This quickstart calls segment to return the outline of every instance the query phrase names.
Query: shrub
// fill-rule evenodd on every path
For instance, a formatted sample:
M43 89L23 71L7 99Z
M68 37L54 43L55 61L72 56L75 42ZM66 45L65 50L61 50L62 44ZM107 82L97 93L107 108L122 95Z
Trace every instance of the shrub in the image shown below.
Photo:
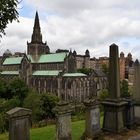
M122 80L121 83L121 88L120 89L121 93L121 97L129 97L130 95L129 91L128 82L126 80Z
M9 92L11 92L12 96L13 97L17 97L20 101L20 105L22 106L23 105L23 101L26 96L27 96L28 92L28 87L25 82L21 79L19 78L15 78L17 79L12 80L9 85Z
M31 93L29 93L27 97L25 99L23 105L23 107L27 108L32 110L32 116L33 122L36 122L41 120L42 119L42 115L43 111L42 112L41 103L42 105L40 98L41 100L41 95L35 92L36 91L31 91Z
M58 101L59 101L57 96L51 93L44 93L43 95L42 93L41 100L41 109L43 110L43 114L42 118L45 119L53 119L55 116L54 112L52 110L56 105Z
M108 90L106 89L102 89L100 92L100 97L101 101L105 100L109 95Z

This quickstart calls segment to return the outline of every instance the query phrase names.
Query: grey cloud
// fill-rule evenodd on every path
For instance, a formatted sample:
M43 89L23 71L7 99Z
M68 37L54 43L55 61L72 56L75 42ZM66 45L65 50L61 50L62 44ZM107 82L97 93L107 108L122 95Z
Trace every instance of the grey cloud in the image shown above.
M39 16L41 12L46 13L52 13L40 18L41 28L43 36L43 40L47 41L52 51L54 51L59 48L64 49L70 49L70 48L74 49L80 53L84 53L84 49L89 49L92 53L91 55L99 56L100 55L108 55L108 46L114 42L115 43L120 45L120 49L127 51L128 48L134 52L132 44L125 49L126 45L122 42L118 41L124 38L129 38L133 37L140 38L140 22L139 17L140 9L138 9L138 5L140 4L139 0L127 1L129 0L75 0L68 1L64 0L25 0L26 3L32 6L34 5L35 9L39 9ZM22 46L24 43L26 48L26 40L30 41L31 36L33 27L33 19L21 18L22 20L18 25L14 23L7 28L7 34L6 38L3 42L2 46L5 48L13 47L15 49L14 45L16 45L18 50L20 45L23 51L26 49ZM17 44L14 43L10 38L11 36L18 37ZM5 43L6 40L8 43Z

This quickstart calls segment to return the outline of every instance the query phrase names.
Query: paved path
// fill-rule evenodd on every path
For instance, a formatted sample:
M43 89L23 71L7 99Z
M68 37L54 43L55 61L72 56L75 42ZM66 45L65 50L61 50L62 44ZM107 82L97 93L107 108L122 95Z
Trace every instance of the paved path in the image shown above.
M140 140L140 135L136 136L135 136L128 139L129 140Z

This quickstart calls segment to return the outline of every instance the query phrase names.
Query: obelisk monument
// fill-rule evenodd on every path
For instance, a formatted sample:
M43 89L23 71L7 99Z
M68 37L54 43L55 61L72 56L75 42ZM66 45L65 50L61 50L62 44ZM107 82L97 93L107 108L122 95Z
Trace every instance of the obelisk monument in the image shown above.
M109 66L109 98L107 99L102 103L104 107L104 117L103 126L103 130L112 132L117 133L124 129L124 125L123 112L125 108L126 102L123 101L120 97L120 80L119 63L119 59L118 54L119 54L118 50L118 46L116 44L112 44L110 47Z

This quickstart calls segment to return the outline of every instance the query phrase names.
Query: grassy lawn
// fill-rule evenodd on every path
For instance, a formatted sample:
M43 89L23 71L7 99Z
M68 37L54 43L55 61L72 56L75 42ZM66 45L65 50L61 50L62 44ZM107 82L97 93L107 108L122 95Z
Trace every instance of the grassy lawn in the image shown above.
M55 125L48 125L50 126L39 128L37 128L31 129L31 134L30 132L31 138L31 140L55 140ZM76 140L80 139L80 138L84 131L85 126L85 122L83 119L82 121L72 122L72 134L73 140ZM8 140L8 135L7 133L5 134L0 135L0 140Z
M45 127L39 128L35 128L31 129L31 134L30 132L31 138L31 140L55 140L55 133L56 135L55 131L56 133L55 129L55 125L50 125ZM79 140L83 133L85 128L85 121L84 120L80 121L72 122L72 139L75 140ZM8 133L4 133L6 134L1 134L0 136L0 140L8 140ZM103 117L101 117L101 126L102 128Z

